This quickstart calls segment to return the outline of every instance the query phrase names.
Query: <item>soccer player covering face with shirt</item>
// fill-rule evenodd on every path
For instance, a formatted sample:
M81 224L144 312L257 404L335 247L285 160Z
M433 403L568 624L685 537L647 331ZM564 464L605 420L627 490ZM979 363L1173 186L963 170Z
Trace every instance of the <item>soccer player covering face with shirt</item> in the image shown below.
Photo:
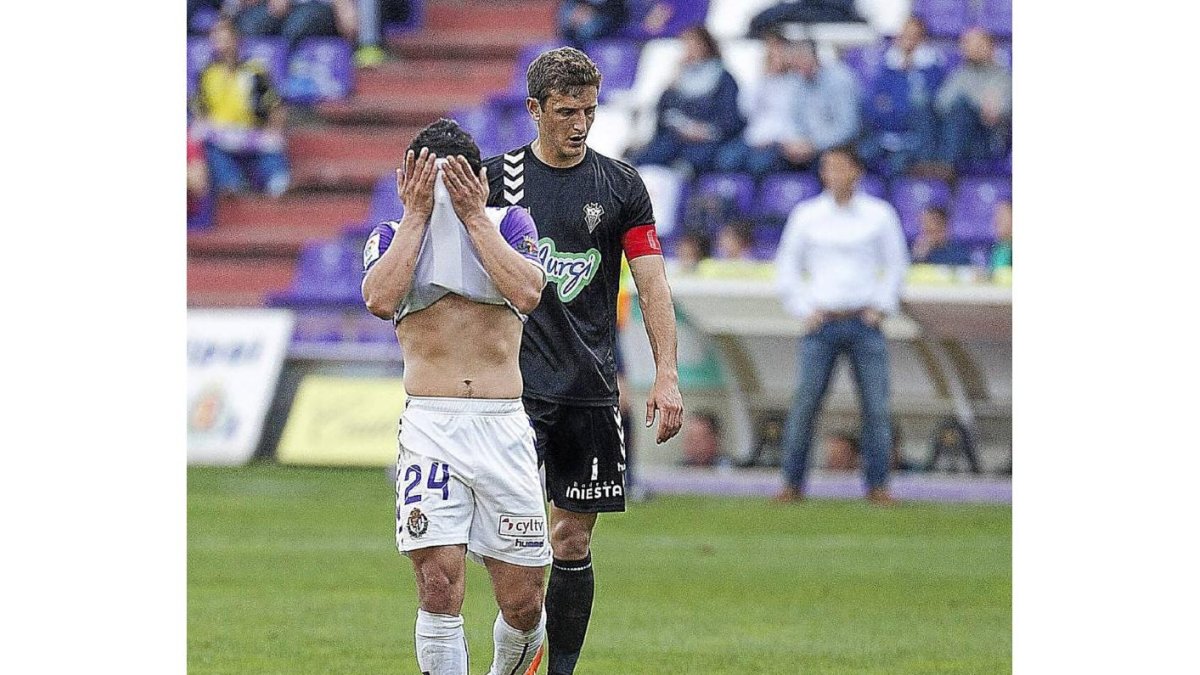
M518 362L523 317L538 305L546 277L536 254L537 231L525 208L485 208L487 177L475 142L451 120L440 120L416 135L397 180L404 207L403 219L376 227L364 250L363 298L373 315L393 320L405 359L405 387L409 395L401 421L397 484L397 543L414 567L420 604L415 631L418 664L425 675L468 675L469 664L461 611L465 588L465 554L486 565L500 610L494 624L493 675L523 673L532 663L544 639L543 587L545 567L551 559L533 433L521 403L522 382Z
M551 511L550 539L554 557L546 597L549 674L573 674L590 620L594 591L590 546L597 513L625 510L625 457L616 379L616 308L622 252L628 258L656 365L656 378L646 404L646 427L658 420L657 443L665 442L679 432L684 412L677 378L675 317L649 195L637 171L628 164L598 154L585 143L594 118L601 77L593 61L575 48L561 48L541 54L529 67L527 109L537 125L538 135L531 143L485 161L490 183L489 206L525 206L539 227L538 256L546 270L548 282L539 305L525 325L520 362L524 385L524 405L535 429L538 455L544 464Z

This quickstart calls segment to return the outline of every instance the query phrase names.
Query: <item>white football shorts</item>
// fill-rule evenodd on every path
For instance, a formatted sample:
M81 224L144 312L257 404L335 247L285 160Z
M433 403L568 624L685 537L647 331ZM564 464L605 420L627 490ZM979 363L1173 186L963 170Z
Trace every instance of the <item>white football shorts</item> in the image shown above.
M519 566L544 566L551 562L546 513L532 429L520 399L474 399L410 396L401 419L397 473L397 546L402 553L433 546L466 544L469 557L479 563L484 556Z

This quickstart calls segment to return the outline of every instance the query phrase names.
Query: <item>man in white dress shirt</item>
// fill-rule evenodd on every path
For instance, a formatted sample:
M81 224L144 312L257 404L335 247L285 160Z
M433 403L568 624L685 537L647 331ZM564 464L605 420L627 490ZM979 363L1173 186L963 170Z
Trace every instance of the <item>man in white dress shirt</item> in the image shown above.
M898 214L890 204L856 189L863 167L851 148L837 147L821 156L819 172L826 192L795 207L785 227L776 259L777 284L787 311L805 322L806 332L800 340L797 387L785 430L783 470L785 486L776 501L791 502L802 500L816 417L820 409L838 357L844 353L850 361L860 397L862 417L861 445L868 500L881 505L893 502L887 487L891 441L887 343L879 327L884 316L896 312L908 259Z

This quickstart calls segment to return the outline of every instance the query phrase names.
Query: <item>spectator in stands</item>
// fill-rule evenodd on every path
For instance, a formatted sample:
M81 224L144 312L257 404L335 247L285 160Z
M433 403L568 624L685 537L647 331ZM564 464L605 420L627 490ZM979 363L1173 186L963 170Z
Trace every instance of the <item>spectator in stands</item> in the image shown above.
M235 21L240 32L245 35L281 36L286 40L289 54L303 38L322 36L341 36L353 42L357 40L358 22L355 0L228 0L225 11L236 9Z
M680 237L676 247L676 256L680 272L690 274L696 272L700 264L711 256L711 243L708 236L701 232L689 230Z
M859 87L849 68L839 62L823 64L818 59L816 44L809 39L796 44L795 59L795 70L801 77L796 109L797 139L784 146L785 159L794 167L807 168L813 165L819 156L827 150L848 143L857 136L860 128L859 111Z
M716 159L716 170L727 172L746 171L758 177L768 173L789 168L790 148L800 141L796 108L800 93L800 78L793 68L795 47L778 30L769 30L764 37L765 51L765 71L752 97L751 114L743 134L730 141L722 147Z
M210 33L215 60L201 72L197 91L191 105L194 117L193 134L201 138L213 187L221 193L239 193L250 189L243 164L252 164L269 195L277 197L287 190L290 179L283 132L286 112L265 70L257 61L240 61L238 55L239 33L231 20L224 18L217 21Z
M937 122L933 107L934 98L946 74L941 57L937 50L926 43L926 30L922 21L915 16L908 19L894 42L885 53L883 67L871 80L863 105L864 135L858 150L870 169L888 176L900 175L916 163L934 161L937 149Z
M971 28L960 37L960 46L965 62L949 76L938 92L935 106L942 119L940 144L935 174L945 174L961 168L965 162L972 160L988 160L1003 157L1008 150L1011 136L1012 82L1009 70L995 61L994 46L991 36L981 28Z
M996 240L992 246L990 258L990 265L993 270L1005 267L1012 268L1012 212L1011 201L1003 200L996 203L993 222L996 234Z
M912 262L935 265L964 266L971 264L971 251L960 243L951 239L949 235L948 218L947 210L939 206L933 205L925 207L921 214L921 231L913 242Z
M583 50L594 41L614 34L624 25L628 18L628 9L626 0L562 0L557 13L558 34L569 44Z
M662 96L657 107L657 128L649 144L639 152L633 154L634 164L683 165L693 173L711 172L718 149L742 130L745 123L738 106L738 85L723 65L717 42L703 26L694 26L681 33L684 50L683 60L677 77Z
M355 65L360 68L375 68L386 60L387 53L383 48L383 28L386 23L407 21L410 14L410 6L408 0L357 0L357 37L358 43L354 56Z
M795 207L785 227L776 260L777 285L787 311L804 322L808 330L800 340L798 381L786 428L783 467L785 486L776 501L791 502L802 500L815 423L839 355L846 354L853 368L862 409L861 447L864 459L868 500L879 505L893 503L887 487L891 438L888 348L880 326L884 315L896 312L907 263L907 253L898 214L891 205L858 189L863 168L852 148L843 146L823 153L819 170L826 192Z
M187 216L195 216L200 210L202 201L209 192L210 186L208 169L203 151L202 142L198 139L189 137L187 145Z
M718 251L718 258L724 260L739 260L746 261L753 260L753 248L752 223L743 219L737 219L729 222L722 226L718 233L717 247Z

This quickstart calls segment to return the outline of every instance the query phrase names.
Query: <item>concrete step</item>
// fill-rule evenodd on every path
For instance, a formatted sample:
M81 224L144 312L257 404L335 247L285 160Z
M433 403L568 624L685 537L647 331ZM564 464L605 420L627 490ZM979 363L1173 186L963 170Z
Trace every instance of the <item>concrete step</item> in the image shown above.
M553 0L506 0L491 2L469 2L449 0L439 0L427 4L425 19L427 29L470 29L480 31L495 30L500 27L508 28L518 26L525 28L537 28L553 34L556 29L555 15L558 3Z
M297 161L292 165L293 188L311 191L351 193L360 196L369 203L370 192L381 175L393 173L400 164L399 159L341 159L322 159Z
M345 101L332 101L318 105L317 110L322 119L330 123L347 125L362 124L409 126L423 127L456 108L474 107L483 101L486 90L473 93L459 93L379 94L368 96L358 96Z
M189 233L187 242L189 258L195 260L219 258L270 258L293 261L306 243L328 240L341 234L343 228L313 227L218 228L213 230Z
M187 272L188 306L262 306L268 294L283 290L289 285L293 274L294 261L275 259L189 259Z
M423 59L390 63L374 70L359 72L354 93L358 96L369 96L377 94L433 93L471 93L486 92L505 87L512 76L513 64L512 59Z
M300 194L287 196L278 200L255 196L222 198L218 203L216 222L218 228L322 227L338 228L346 224L360 222L366 216L369 204L369 197L365 195Z
M388 45L390 50L402 58L493 59L515 59L525 45L554 39L554 29L500 24L487 31L454 28L442 29L428 29L414 35L390 39Z
M324 160L329 161L360 160L364 162L390 162L398 165L411 140L419 131L421 127L351 127L322 125L296 128L289 132L288 150L293 163L310 162Z

